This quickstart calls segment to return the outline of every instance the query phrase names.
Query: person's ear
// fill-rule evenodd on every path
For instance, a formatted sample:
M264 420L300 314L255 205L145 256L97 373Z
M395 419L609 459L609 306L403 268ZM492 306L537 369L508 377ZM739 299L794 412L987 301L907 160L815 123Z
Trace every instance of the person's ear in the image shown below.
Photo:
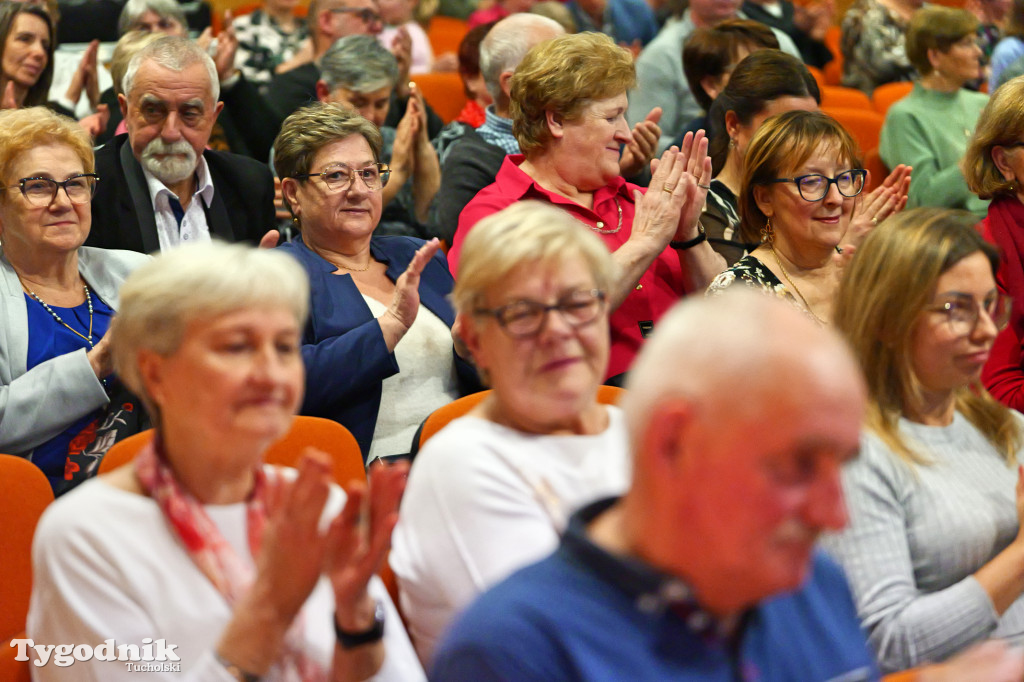
M213 109L213 120L216 121L223 109L224 105L224 101L218 101Z
M330 91L326 83L321 79L316 82L315 86L316 96L319 101L325 103L330 102Z
M453 333L456 333L464 344L475 362L478 362L480 343L480 336L477 326L477 321L473 316L466 313L458 313L453 327Z
M737 140L740 125L740 121L738 116L733 110L727 110L724 117L726 131L731 140Z
M726 79L726 73L718 76L707 75L701 78L699 82L700 87L704 90L711 100L715 100L725 87ZM732 113L735 119L735 112L727 112L727 114Z
M931 66L933 71L938 71L941 64L941 57L946 54L936 48L931 48L927 50L927 58Z
M164 384L165 386L164 358L152 350L145 349L138 351L137 362L141 381L146 392L158 407L163 405L165 394Z
M991 149L990 153L992 161L999 171L1002 176L1009 182L1019 182L1015 176L1015 172L1009 162L1008 154L1006 148L997 145Z
M499 86L506 96L510 98L510 92L511 88L510 81L515 71L510 70L502 72L499 76Z
M694 423L694 408L687 399L679 397L662 400L652 409L645 428L642 433L640 446L642 454L647 458L645 468L660 479L667 479L674 476L676 471L686 464L686 458L692 456L694 448L689 443Z
M122 117L122 119L127 120L127 111L128 101L125 94L118 94L117 98L120 110Z
M281 191L285 204L296 218L300 217L301 209L297 197L297 190L300 182L294 178L283 178L281 181Z
M564 122L562 116L550 111L545 111L545 117L547 125L551 134L552 138L559 139L563 137L564 133Z
M764 215L769 218L773 217L774 210L772 204L772 196L769 187L764 185L755 185L753 188L753 197L757 206Z

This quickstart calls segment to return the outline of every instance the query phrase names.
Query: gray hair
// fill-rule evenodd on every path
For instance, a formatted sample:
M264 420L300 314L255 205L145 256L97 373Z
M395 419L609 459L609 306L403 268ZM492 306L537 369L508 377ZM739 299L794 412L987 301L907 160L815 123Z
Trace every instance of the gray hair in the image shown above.
M501 285L511 271L522 265L556 263L577 257L585 263L598 288L607 291L618 278L619 271L608 249L592 231L585 229L568 213L546 202L523 200L479 221L466 237L460 257L458 275L451 297L456 311L461 314L469 314L480 305L490 289Z
M500 77L503 72L515 69L532 47L543 41L566 33L561 25L549 18L527 13L518 13L501 20L489 31L480 46L480 68L487 90L495 101L500 101L504 96L500 84Z
M392 53L380 44L376 37L368 35L351 35L339 39L333 43L320 60L321 78L331 92L340 87L360 93L370 92L386 87L394 87L398 80L399 72L397 61Z
M164 36L146 45L137 52L129 62L121 83L124 94L130 96L137 72L145 60L150 60L162 67L178 72L197 63L204 64L208 73L210 85L209 89L214 103L219 99L220 85L216 67L211 57L194 40L172 36Z
M308 311L309 287L307 276L297 260L283 252L215 241L210 243L187 246L161 253L131 274L121 287L118 313L110 332L113 363L118 376L144 403L156 423L159 416L151 397L147 393L138 365L139 351L150 350L162 356L173 354L180 346L188 325L198 319L213 317L249 307L281 307L293 312L300 328L304 325Z
M118 34L122 35L128 32L143 14L148 11L152 11L162 18L176 20L183 28L187 29L188 24L180 5L176 0L128 0L124 6L118 20Z

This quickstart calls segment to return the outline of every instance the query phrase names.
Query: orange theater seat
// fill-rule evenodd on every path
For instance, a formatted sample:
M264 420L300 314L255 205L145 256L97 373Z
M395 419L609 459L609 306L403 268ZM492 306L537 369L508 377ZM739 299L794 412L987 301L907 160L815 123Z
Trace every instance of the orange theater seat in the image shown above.
M822 107L829 107L872 110L872 104L870 99L861 91L857 89L839 86L826 85L821 91L822 97Z
M822 70L814 66L806 65L807 70L809 71L814 78L821 92L827 85L826 76Z
M874 109L880 114L884 116L892 104L907 96L911 91L913 87L913 83L904 81L888 83L879 86L873 91L871 99Z
M826 45L832 53L833 59L825 65L824 70L825 78L828 85L838 86L842 84L843 64L843 55L840 47L841 35L841 31L839 26L831 26L826 33L824 41Z
M427 102L446 124L455 119L465 105L467 100L462 79L457 73L425 73L411 76L411 80L417 85Z
M853 136L861 150L870 150L878 147L880 134L884 119L881 115L872 110L842 108L822 107L823 111L837 120Z
M878 149L873 147L864 157L864 168L869 171L870 175L868 184L864 188L865 192L870 192L880 185L888 175L890 171L881 160Z
M439 56L448 53L457 53L460 43L468 31L468 25L466 21L457 18L442 16L434 16L430 20L426 30L427 36L435 56Z

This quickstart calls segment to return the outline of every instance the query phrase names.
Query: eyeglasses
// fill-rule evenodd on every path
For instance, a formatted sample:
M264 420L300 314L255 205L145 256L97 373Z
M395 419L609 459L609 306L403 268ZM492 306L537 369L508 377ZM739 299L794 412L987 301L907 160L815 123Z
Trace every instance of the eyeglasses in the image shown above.
M958 336L968 336L976 329L982 307L997 329L1003 329L1009 321L1012 302L1012 298L997 292L992 292L980 305L972 296L965 294L952 294L948 300L926 307L925 310L942 313L946 315L951 332Z
M594 321L605 308L606 293L594 288L593 290L576 290L564 296L555 303L550 305L530 300L519 300L494 309L478 308L473 313L477 315L494 317L501 328L513 337L522 338L534 336L542 330L549 312L557 311L570 326L577 328Z
M17 185L4 186L0 189L7 190L17 187L30 205L38 207L46 207L52 204L56 198L58 189L63 188L69 200L74 204L80 205L89 203L93 197L99 176L95 174L79 174L62 181L58 181L44 177L32 177L20 179Z
M336 164L328 167L323 171L319 173L298 174L290 177L301 180L316 177L320 177L329 189L334 192L347 191L352 185L355 176L359 177L368 190L375 191L387 185L391 172L389 165L382 163L376 163L355 170L343 164Z
M355 15L363 22L367 24L380 23L382 20L381 16L375 10L368 8L334 8L330 10L333 13L347 13Z
M856 197L863 189L867 171L863 169L853 169L844 172L833 178L818 174L810 174L789 178L781 178L768 181L768 184L777 183L792 183L796 184L801 197L805 200L811 202L819 201L825 198L832 184L835 184L841 195L845 197Z

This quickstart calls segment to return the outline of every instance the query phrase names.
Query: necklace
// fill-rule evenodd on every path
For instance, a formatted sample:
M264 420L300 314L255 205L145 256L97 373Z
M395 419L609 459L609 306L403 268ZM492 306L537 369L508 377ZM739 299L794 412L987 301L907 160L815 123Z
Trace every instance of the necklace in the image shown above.
M22 286L29 295L42 305L45 310L61 325L73 333L86 341L89 345L90 349L94 348L94 342L92 341L93 319L93 306L90 291L88 285L83 285L89 314L89 322L88 337L82 334L69 325L44 301L33 291L26 286L22 280Z
M355 272L363 272L368 270L372 262L372 258L370 262L369 260L364 268L357 268L351 267L341 264L337 264L338 267L344 269Z
M773 246L769 246L772 254L786 282L790 285L801 301L807 313L823 326L827 326L827 323L814 313L803 294L792 280L782 264L780 259L775 251Z
M619 232L622 227L623 215L621 205L618 198L614 197L614 202L617 209L617 226L613 229L602 229L605 224L601 221L597 222L596 226L586 225L593 231L600 234L614 234Z

